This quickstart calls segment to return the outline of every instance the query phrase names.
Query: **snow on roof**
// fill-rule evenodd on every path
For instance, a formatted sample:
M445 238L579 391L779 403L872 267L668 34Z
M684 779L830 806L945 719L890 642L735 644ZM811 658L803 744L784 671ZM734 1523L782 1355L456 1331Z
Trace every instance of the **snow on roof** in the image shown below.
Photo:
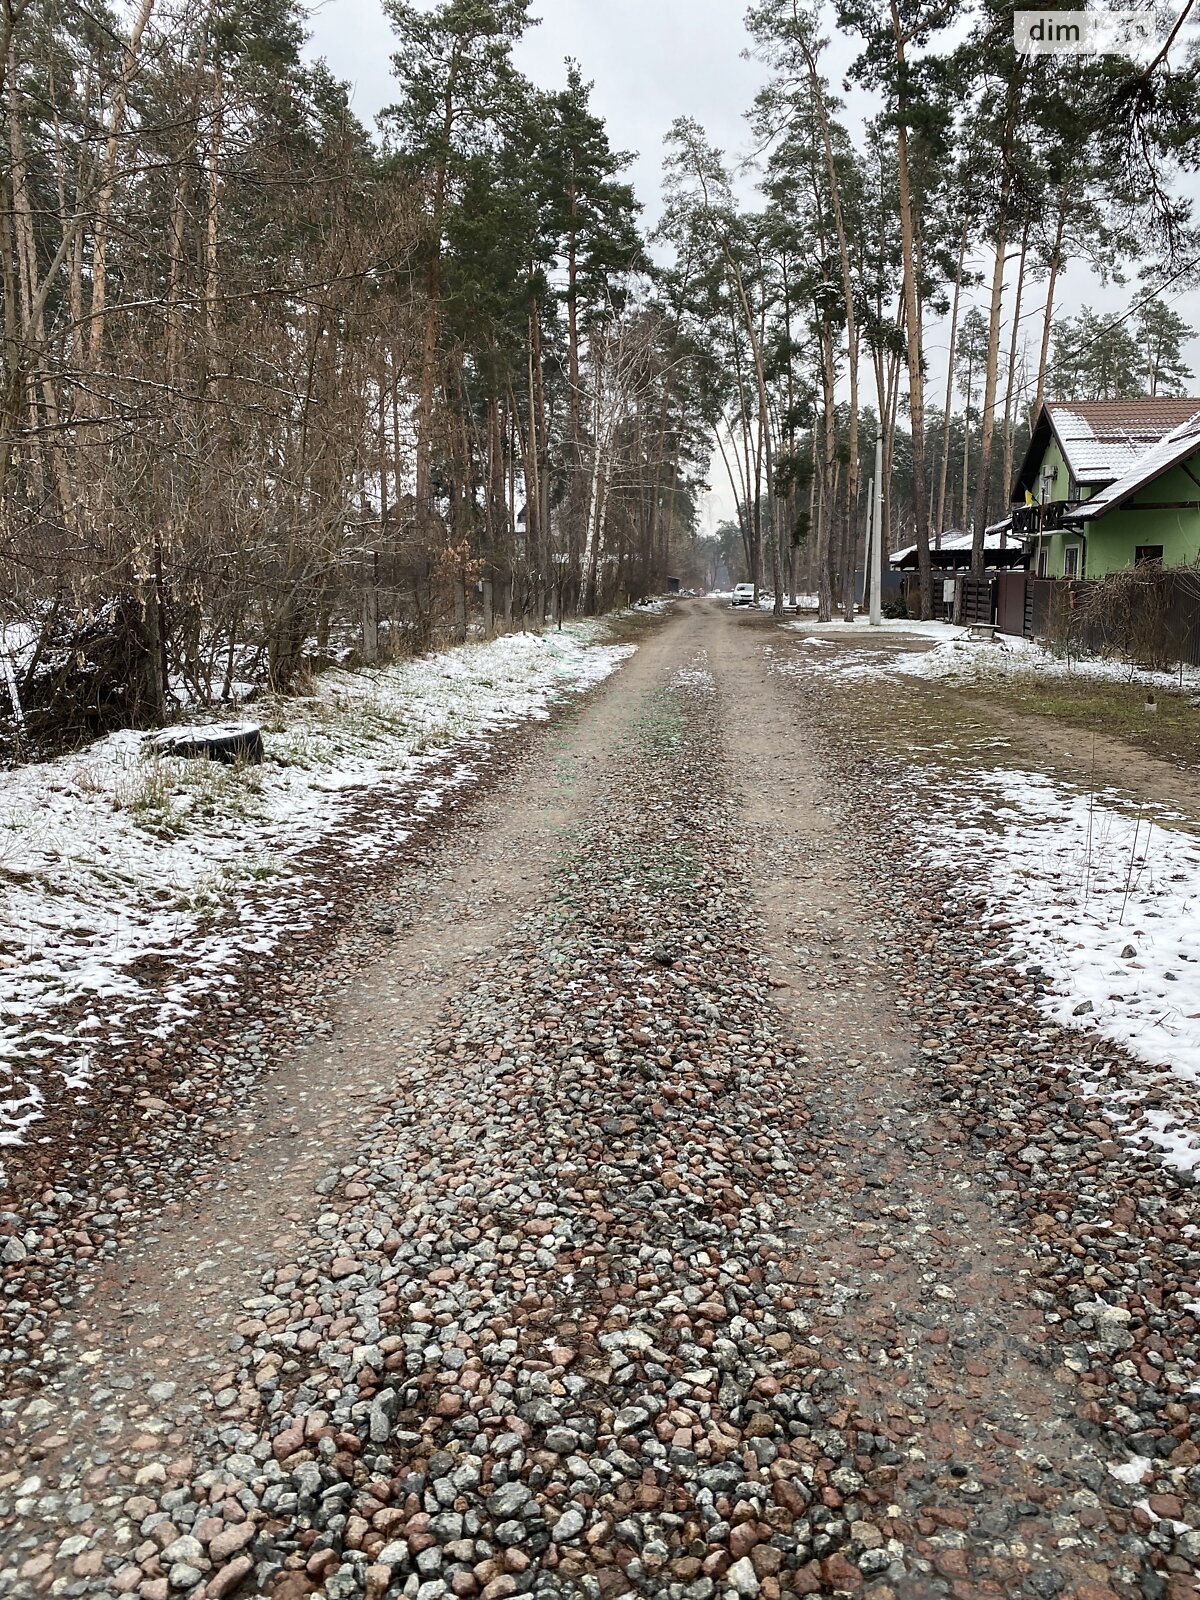
M1191 418L1200 407L1200 399L1156 396L1133 400L1082 402L1048 402L1044 406L1073 478L1081 484L1106 484L1122 477L1148 448Z
M941 535L940 541L931 538L930 551L968 551L972 549L973 535L970 531L948 530ZM1004 540L1003 535L1008 534L1011 524L1011 518L1007 518L1002 522L986 527L984 535L984 552L1011 548L1016 541L1010 536ZM916 543L890 554L889 560L893 564L897 564L916 553Z
M1193 412L1186 420L1138 457L1124 474L1083 505L1078 512L1078 520L1091 521L1122 505L1136 492L1154 481L1180 462L1200 450L1200 404L1192 400Z

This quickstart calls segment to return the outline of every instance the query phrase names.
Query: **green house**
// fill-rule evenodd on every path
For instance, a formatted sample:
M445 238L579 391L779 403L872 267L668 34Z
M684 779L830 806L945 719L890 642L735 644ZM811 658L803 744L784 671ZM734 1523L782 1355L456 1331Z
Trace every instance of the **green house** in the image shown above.
M1036 420L1028 449L1013 486L1013 533L1023 540L1031 571L1042 577L1095 578L1151 560L1170 566L1188 565L1200 559L1200 398L1149 397L1135 400L1045 403Z

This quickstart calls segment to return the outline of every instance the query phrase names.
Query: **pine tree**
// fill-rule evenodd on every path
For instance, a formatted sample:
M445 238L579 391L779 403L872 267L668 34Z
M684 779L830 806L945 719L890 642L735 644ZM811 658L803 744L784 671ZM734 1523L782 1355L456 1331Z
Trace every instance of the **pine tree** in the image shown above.
M923 618L932 616L932 573L929 553L930 507L925 449L925 360L923 330L924 263L922 245L922 217L935 211L932 202L939 175L946 173L945 149L949 114L946 83L930 43L965 8L956 0L841 0L836 3L840 26L859 35L863 46L850 75L885 98L887 123L895 131L909 407L912 426L912 472L921 610Z
M1054 349L1052 367L1052 385L1054 397L1060 400L1098 401L1136 397L1147 392L1144 361L1137 341L1122 321L1100 317L1085 308L1076 318L1061 318L1054 324Z
M1183 347L1195 334L1195 330L1163 301L1156 298L1145 301L1139 310L1135 325L1135 336L1141 352L1145 376L1146 391L1151 395L1182 395L1186 393L1187 381L1193 375L1183 356Z
M530 25L528 0L443 0L432 12L407 0L385 0L385 7L400 44L392 62L401 90L401 100L384 114L383 120L408 169L426 190L428 212L425 273L425 309L418 418L416 501L419 515L430 516L433 508L433 436L442 292L442 257L448 213L458 200L469 162L492 145L520 87L511 59L512 47Z

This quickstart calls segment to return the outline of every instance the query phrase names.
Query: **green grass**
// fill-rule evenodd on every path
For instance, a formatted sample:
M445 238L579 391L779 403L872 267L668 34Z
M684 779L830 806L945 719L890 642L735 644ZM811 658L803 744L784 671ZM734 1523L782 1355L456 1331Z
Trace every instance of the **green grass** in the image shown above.
M129 768L126 777L116 785L112 795L112 809L127 812L136 824L159 837L179 837L199 823L236 816L251 816L262 787L261 768L242 762L231 764L201 759L180 760L153 756Z
M1200 711L1186 694L1155 690L1156 714L1145 712L1147 689L1141 684L1126 685L1093 680L1042 682L1018 678L987 686L988 697L1016 711L1034 714L1084 731L1101 733L1126 740L1153 755L1190 764L1200 763Z
M230 904L233 891L239 883L267 881L282 874L282 867L270 857L247 862L230 862L205 875L187 888L170 891L166 909L196 916L203 927L217 920Z

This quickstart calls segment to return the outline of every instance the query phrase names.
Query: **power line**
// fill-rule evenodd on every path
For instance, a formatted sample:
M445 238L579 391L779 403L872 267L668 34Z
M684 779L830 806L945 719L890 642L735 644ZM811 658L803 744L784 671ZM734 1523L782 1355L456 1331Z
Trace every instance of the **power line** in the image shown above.
M1162 293L1181 277L1200 266L1200 255L1182 266L1173 274L1145 296L1142 300L1134 302L1125 312L1100 328L1090 340L1080 348L1080 354L1090 348L1102 338L1125 322L1148 304L1161 297Z

